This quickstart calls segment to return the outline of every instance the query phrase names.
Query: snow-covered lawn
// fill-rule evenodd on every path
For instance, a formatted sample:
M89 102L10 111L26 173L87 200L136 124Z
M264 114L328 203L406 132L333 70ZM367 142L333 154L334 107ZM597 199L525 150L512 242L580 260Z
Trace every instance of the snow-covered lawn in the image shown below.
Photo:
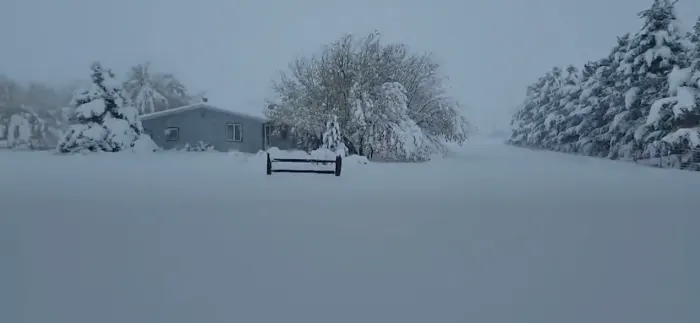
M270 322L283 323L493 322L584 323L699 322L698 296L700 201L700 173L641 167L627 163L520 149L485 141L469 144L456 158L421 164L346 164L342 176L291 174L265 175L264 158L214 153L192 153L141 155L54 156L47 152L0 152L0 323Z

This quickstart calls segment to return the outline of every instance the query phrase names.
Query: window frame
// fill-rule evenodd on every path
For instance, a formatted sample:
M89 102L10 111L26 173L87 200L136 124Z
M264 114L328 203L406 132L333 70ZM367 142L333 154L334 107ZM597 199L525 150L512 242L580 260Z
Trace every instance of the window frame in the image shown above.
M234 123L230 122L232 123L226 123L225 128L225 140L229 142L243 142L243 124L241 123ZM232 134L232 138L228 138L228 127L232 125L233 129ZM237 126L240 127L240 137L237 141L236 139L236 130L235 130Z
M165 140L167 142L178 142L179 140L179 131L180 131L179 127L168 127L164 130ZM169 130L175 130L176 132L176 137L173 141L170 137L169 134L170 133Z

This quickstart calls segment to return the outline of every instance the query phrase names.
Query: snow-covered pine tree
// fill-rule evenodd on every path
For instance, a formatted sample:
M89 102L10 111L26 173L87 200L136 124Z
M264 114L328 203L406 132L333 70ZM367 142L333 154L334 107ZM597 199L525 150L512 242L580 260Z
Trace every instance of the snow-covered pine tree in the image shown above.
M534 124L528 138L528 146L555 150L556 140L552 135L557 133L558 123L563 120L560 103L563 72L560 67L554 67L551 71L546 74L540 96L536 99L537 105L534 118Z
M568 152L576 152L576 143L580 136L578 126L581 122L585 110L580 110L580 95L582 88L581 80L582 76L579 70L575 66L569 65L566 70L566 75L559 90L560 101L558 103L559 109L555 112L557 116L550 134L553 143L552 145L557 151Z
M576 152L599 157L620 158L649 157L659 153L659 147L664 145L684 149L700 146L700 53L700 21L696 23L693 32L683 35L680 30L674 10L675 0L655 0L650 9L641 12L639 16L644 19L644 27L632 37L628 34L620 38L608 57L585 66L578 81L571 67L567 69L567 74L563 78L560 70L553 70L528 88L527 96L511 122L513 129L509 144L572 152ZM688 43L694 43L693 50L689 49Z
M114 74L108 69L104 69L99 62L94 62L91 67L92 73L91 78L93 83L87 91L76 93L71 103L75 108L74 124L70 126L64 137L57 146L57 150L62 153L70 153L86 151L95 151L117 152L134 146L137 141L141 139L143 131L141 122L138 118L138 111L128 103L122 92L121 84L114 78Z
M631 123L632 129L627 130L617 153L625 157L651 157L652 150L647 149L651 143L657 141L670 131L670 124L665 117L653 121L648 118L650 111L655 109L667 111L671 107L655 101L666 98L668 91L668 76L674 68L681 66L685 63L683 40L684 36L680 28L676 17L675 6L676 0L655 0L650 8L638 14L645 21L642 29L631 38L624 67L626 72L626 84L630 86L626 94L626 121Z
M687 63L685 68L674 68L668 78L670 97L657 101L652 109L648 119L655 126L665 126L662 130L670 129L672 131L663 131L664 136L660 141L669 148L683 151L689 154L690 149L700 148L700 18L693 31L688 37L692 45L687 52Z
M606 146L601 144L596 137L600 128L604 125L603 120L603 115L605 111L605 106L601 104L601 99L603 94L602 76L606 70L608 61L604 59L596 62L590 62L585 65L581 73L581 89L578 94L578 103L575 110L570 115L569 125L573 128L572 133L576 134L576 142L573 143L573 150L581 154L592 156L600 156L602 149L607 156L607 151Z
M156 107L158 104L167 105L168 101L164 95L159 92L154 86L150 72L150 62L133 66L124 85L124 88L129 98L141 115L142 114L148 114L156 111Z
M602 86L601 100L600 104L603 110L602 121L603 125L595 130L595 140L606 151L605 156L612 159L618 159L618 152L625 143L623 139L634 130L633 121L627 121L627 116L629 112L626 109L629 90L630 86L626 81L626 77L631 71L630 65L626 63L628 50L631 38L630 34L626 34L617 38L617 43L608 56L604 61L604 67L598 71L599 78Z
M536 123L536 116L539 105L539 98L542 96L541 91L542 93L546 81L545 77L540 77L537 82L534 83L527 87L526 96L519 108L514 115L510 123L512 128L511 136L506 142L509 144L517 146L529 147L529 136L533 133L533 129Z
M692 31L689 32L688 37L689 40L692 45L690 46L694 47L693 50L697 48L696 46L700 43L700 16L695 23L693 27Z
M323 143L322 148L329 150L341 156L345 156L345 146L343 143L343 139L341 135L340 129L340 125L338 119L336 115L332 115L330 119L326 124L326 129L322 136Z

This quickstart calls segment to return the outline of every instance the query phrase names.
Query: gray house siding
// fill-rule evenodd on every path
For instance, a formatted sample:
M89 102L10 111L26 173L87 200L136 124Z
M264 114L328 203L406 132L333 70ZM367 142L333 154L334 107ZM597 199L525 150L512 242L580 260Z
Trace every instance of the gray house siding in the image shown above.
M231 151L237 151L253 153L269 148L265 141L265 119L222 110L204 104L195 106L181 108L142 116L141 120L144 128L158 146L164 149L181 149L187 145L194 146L201 142L212 145L215 150L224 152ZM269 146L284 149L292 149L291 140L272 136L269 141ZM228 125L241 125L236 127L241 127L240 138L231 138L231 129L227 130ZM178 135L176 140L168 140L166 133L170 128L177 129Z

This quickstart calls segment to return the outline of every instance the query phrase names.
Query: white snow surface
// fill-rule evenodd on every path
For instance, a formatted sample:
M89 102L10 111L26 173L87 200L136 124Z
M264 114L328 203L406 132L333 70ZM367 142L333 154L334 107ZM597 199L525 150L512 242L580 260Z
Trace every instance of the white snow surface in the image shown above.
M625 94L625 106L626 110L631 108L633 103L636 101L639 89L636 87L631 87Z
M106 107L106 101L102 98L95 98L90 101L80 105L76 109L76 116L81 117L87 119L104 114Z
M414 322L671 323L700 322L698 299L700 265L697 198L700 194L700 173L648 168L628 163L508 147L492 141L470 142L454 158L422 163L347 163L341 177L309 174L265 174L264 154L185 153L58 155L45 152L0 152L0 252L1 256L0 321L11 323L207 322L362 323Z
M692 68L683 68L681 69L676 66L675 65L673 69L669 74L668 78L669 86L669 95L676 95L679 87L690 84L692 76Z

